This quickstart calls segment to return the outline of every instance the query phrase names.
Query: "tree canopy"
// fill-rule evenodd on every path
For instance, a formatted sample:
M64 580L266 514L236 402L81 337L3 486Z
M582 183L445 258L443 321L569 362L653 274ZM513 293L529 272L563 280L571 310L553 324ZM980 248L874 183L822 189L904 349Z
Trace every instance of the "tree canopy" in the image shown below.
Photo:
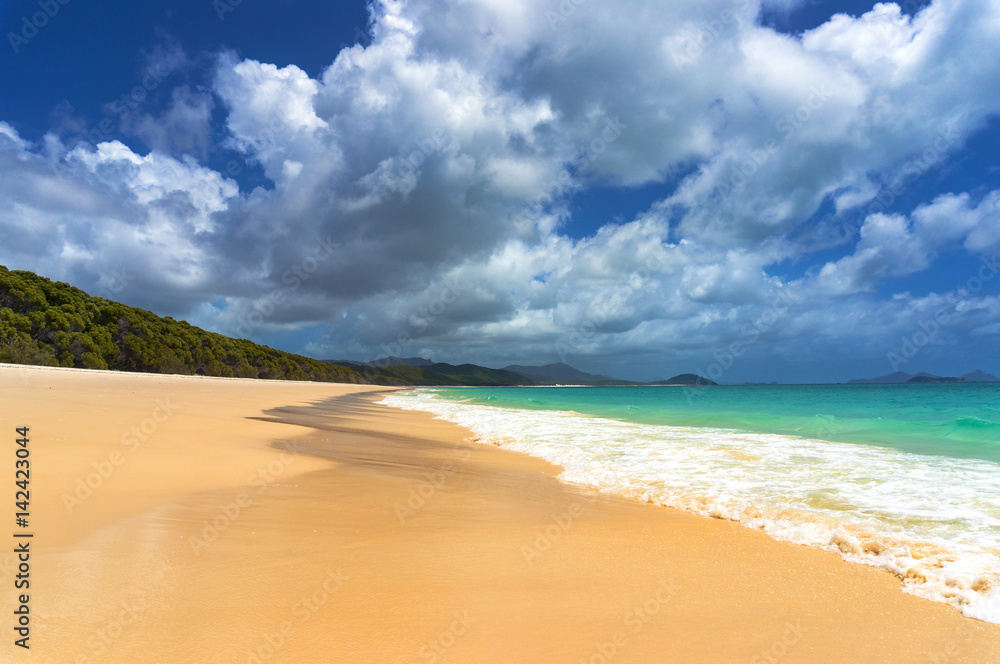
M65 283L55 282L27 271L12 271L0 265L0 362L53 366L212 376L352 383L399 383L404 381L281 351L240 339L234 339L195 327L186 322L158 316L148 311L90 295Z

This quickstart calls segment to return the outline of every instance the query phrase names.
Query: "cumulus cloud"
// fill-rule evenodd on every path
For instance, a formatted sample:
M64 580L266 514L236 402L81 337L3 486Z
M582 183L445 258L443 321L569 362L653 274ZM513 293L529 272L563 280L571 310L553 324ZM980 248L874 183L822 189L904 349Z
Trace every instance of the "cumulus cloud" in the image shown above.
M814 284L827 293L841 295L873 290L887 278L904 276L927 269L941 251L960 241L971 251L981 253L997 249L995 201L1000 200L1000 191L994 191L983 197L978 204L972 205L968 193L943 195L915 209L910 218L900 215L873 214L866 219L860 230L860 238L852 254L823 266Z
M861 229L861 237L853 254L837 261L823 266L818 279L822 287L834 294L849 294L873 289L887 277L896 277L911 274L927 268L931 262L927 246L913 232L906 218L899 215L876 214L869 217Z
M145 301L175 313L185 311L191 298L211 296L217 277L215 259L200 240L216 232L214 217L238 193L236 184L189 158L180 160L155 153L142 157L120 142L101 143L95 148L79 146L72 150L40 155L7 126L0 138L0 168L5 174L0 181L0 224L7 236L3 246L4 260L55 278L65 279L97 293L119 274L135 275L134 292L142 291Z
M926 269L946 250L986 254L1000 248L997 194L956 192L908 210L882 210L861 215L857 234L825 232L891 190L897 198L920 177L950 160L1000 109L1000 8L985 0L936 1L912 17L887 2L858 17L838 15L800 36L783 34L759 24L760 2L699 1L546 4L522 0L382 0L372 5L372 43L344 48L315 79L301 68L219 55L210 91L178 86L166 108L130 118L126 129L151 149L144 155L118 141L75 147L29 145L0 122L0 231L8 233L0 258L87 286L123 259L136 274L134 298L228 333L244 335L322 323L332 331L308 346L314 355L372 357L390 350L456 360L552 359L556 356L627 357L660 363L689 362L750 338L755 353L814 353L860 334L876 349L929 304L905 291L881 302L874 293L882 286ZM665 192L649 209L581 238L573 234L572 196L593 187L625 189L650 185ZM269 184L247 192L202 164L213 148L231 149L261 168ZM995 306L970 317L980 334L990 334ZM819 261L811 252L838 248L843 256ZM224 114L224 127L212 127L213 110ZM267 304L275 291L285 295L282 306ZM797 4L775 0L769 10ZM247 328L254 310L261 323Z

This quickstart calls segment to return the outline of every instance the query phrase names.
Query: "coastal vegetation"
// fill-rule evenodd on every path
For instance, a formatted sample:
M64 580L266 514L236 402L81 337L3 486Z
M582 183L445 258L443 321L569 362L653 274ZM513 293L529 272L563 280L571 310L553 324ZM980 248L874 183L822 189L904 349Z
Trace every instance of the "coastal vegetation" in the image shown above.
M55 282L27 271L12 271L0 265L0 362L49 366L211 376L354 383L396 383L391 378L325 362L210 332L169 317L161 317L145 310L91 295L66 283Z

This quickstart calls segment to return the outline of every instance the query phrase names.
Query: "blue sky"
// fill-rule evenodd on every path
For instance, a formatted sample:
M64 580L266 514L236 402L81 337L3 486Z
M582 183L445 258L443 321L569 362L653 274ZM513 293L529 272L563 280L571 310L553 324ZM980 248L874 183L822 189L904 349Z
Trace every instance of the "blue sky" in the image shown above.
M1000 27L1000 7L985 0L886 4L788 1L570 2L408 0L374 2L129 2L0 2L0 263L64 280L87 290L218 331L321 358L372 359L391 354L491 365L564 361L589 371L649 381L692 370L726 381L838 381L899 370L957 374L980 368L1000 374L1000 279L993 270L1000 247Z

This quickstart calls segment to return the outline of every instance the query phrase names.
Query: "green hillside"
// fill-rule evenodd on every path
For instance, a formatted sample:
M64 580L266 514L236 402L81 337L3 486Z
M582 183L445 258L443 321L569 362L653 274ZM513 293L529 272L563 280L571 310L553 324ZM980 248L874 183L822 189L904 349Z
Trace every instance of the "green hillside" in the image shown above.
M327 382L399 384L403 381L359 371L209 332L169 317L160 317L148 311L92 296L65 283L55 282L26 271L12 271L0 265L0 362L68 367L211 376L319 381Z
M65 283L52 281L28 271L12 271L0 265L0 362L23 364L175 374L390 385L496 386L536 384L531 379L515 373L472 365L382 366L350 362L334 363L321 361L209 332L169 317L160 317L148 311L90 295Z

